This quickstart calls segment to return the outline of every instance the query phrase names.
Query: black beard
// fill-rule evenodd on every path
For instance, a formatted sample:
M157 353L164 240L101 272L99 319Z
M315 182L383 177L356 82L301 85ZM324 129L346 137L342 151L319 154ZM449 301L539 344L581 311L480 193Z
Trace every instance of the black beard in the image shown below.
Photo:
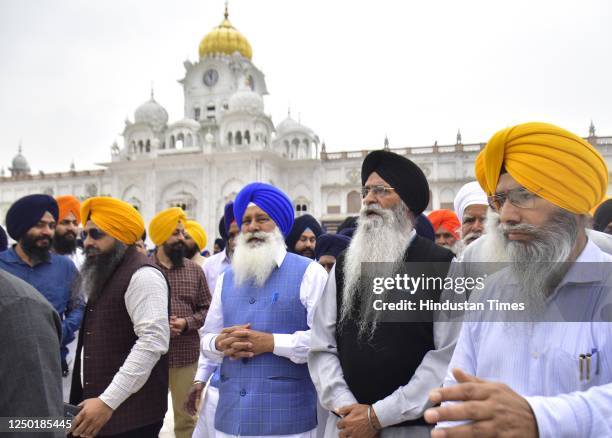
M85 253L87 257L81 268L78 289L84 292L88 299L93 304L98 300L107 281L115 271L117 267L121 262L128 247L121 242L117 241L113 247L107 253L100 253L94 248L86 248Z
M314 260L315 256L314 252L309 248L302 250L302 252L298 253L300 255Z
M185 250L185 258L189 259L191 260L199 251L198 247L195 245L192 247L186 247Z
M50 250L52 243L52 239L48 237L44 237L32 238L24 234L20 240L21 246L24 252L30 259L34 265L44 262L48 262L50 259ZM41 247L36 244L40 241L48 241L48 246L44 247Z
M181 242L176 242L170 245L164 243L163 248L164 253L170 260L174 268L175 267L184 267L184 259L186 256L186 246Z
M76 235L72 232L68 232L63 235L56 233L53 240L53 247L56 253L62 255L69 255L74 253L76 249L77 245ZM67 236L71 236L70 238Z

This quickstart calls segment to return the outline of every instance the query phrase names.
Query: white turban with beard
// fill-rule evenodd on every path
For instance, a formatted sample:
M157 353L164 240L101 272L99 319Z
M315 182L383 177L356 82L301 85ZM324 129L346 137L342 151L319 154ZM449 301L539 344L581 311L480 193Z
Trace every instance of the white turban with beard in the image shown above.
M234 272L236 285L240 285L248 280L253 281L257 287L263 286L276 266L276 257L285 247L285 240L278 227L275 227L273 231L269 232L243 232L238 235L232 261L232 268Z
M414 226L410 216L410 211L404 202L400 202L397 206L391 209L384 209L378 204L371 204L362 207L358 221L357 229L345 254L344 271L344 286L340 322L350 318L358 297L362 273L362 263L379 263L383 262L392 263L388 267L390 271L395 271L397 264L401 262L408 245L410 236ZM365 335L368 330L370 337L374 334L377 316L371 302L375 299L375 295L363 293L360 299L367 301L360 306L366 313L361 314L357 322L359 329L359 336Z

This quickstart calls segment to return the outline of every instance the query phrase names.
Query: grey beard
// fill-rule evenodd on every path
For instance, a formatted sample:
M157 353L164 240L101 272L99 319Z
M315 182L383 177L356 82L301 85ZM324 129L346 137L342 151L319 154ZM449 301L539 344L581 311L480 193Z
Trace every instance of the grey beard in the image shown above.
M532 316L539 314L546 306L546 300L560 283L570 267L570 263L566 262L573 248L578 230L578 226L575 215L559 208L553 215L548 223L540 227L535 227L526 224L512 225L500 224L497 232L502 235L510 263L511 273L518 282L518 299L523 301ZM529 242L513 241L507 240L504 234L511 230L525 232L532 234L534 238Z
M401 201L397 206L391 209L383 209L377 204L362 207L358 221L358 225L350 245L346 253L344 265L344 285L340 319L340 328L347 320L355 319L359 329L358 334L359 338L366 338L370 341L375 333L379 317L379 313L373 309L373 302L376 297L373 293L361 290L360 284L371 284L369 276L393 275L402 260L408 244L408 240L413 228L413 223L410 218L410 209ZM377 265L374 272L368 273L367 264L362 271L362 263L383 263L387 265ZM367 216L369 210L378 212L379 216ZM383 266L385 272L380 271Z
M122 260L128 247L120 241L116 241L114 246L108 252L99 254L93 258L87 257L81 268L80 275L80 279L78 283L78 288L87 298L93 304L99 299L106 283Z

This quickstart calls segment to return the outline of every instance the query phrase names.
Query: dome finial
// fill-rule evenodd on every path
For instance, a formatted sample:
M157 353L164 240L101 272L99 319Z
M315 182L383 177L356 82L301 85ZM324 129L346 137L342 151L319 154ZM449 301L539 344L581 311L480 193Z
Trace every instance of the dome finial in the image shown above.
M151 100L154 100L154 81L151 81L150 96Z
M22 140L20 139L18 146L18 153L21 154L22 152Z
M228 0L226 0L225 3L224 19L225 18L227 20L229 16L228 7L228 2L229 4Z

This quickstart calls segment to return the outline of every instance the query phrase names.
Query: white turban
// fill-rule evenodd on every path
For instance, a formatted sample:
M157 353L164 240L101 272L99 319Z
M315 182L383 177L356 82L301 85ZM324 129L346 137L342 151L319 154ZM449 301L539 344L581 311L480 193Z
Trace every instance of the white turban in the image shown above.
M463 215L466 208L472 205L488 205L487 195L476 180L468 183L461 187L454 200L454 209L461 223L463 223Z

